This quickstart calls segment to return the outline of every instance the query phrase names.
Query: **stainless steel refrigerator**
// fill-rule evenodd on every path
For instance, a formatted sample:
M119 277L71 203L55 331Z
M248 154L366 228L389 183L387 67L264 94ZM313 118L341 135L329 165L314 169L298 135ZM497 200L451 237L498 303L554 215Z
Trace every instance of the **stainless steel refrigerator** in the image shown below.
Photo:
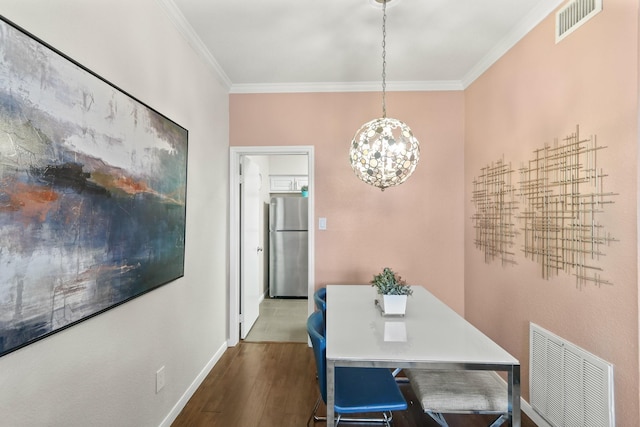
M269 291L270 297L308 297L308 199L301 197L272 197L270 202L269 217L270 228L269 233Z

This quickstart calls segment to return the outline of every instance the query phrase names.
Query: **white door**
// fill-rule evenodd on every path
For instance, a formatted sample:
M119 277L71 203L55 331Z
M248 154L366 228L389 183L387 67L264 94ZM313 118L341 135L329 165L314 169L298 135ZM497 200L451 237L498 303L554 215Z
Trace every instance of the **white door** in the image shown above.
M239 318L241 299L239 295L241 291L241 240L240 189L240 169L243 156L297 155L308 155L308 173L310 189L313 189L315 156L313 146L265 146L263 147L230 147L229 152L230 157L229 170L229 219L230 223L229 238L229 279L230 283L228 295L228 320L229 332L227 344L231 346L237 345L241 335ZM315 267L314 245L315 239L314 228L310 227L308 232L309 290L311 296L315 287L315 279L314 275ZM314 224L314 194L312 191L309 195L309 208L308 212L309 224ZM308 314L312 313L314 309L313 298L308 298Z
M259 258L263 249L259 246L260 216L260 208L261 202L260 197L261 177L258 165L248 157L244 155L242 162L241 207L241 290L240 294L241 328L241 339L245 339L250 330L259 316L259 305L262 292L260 279L258 274Z

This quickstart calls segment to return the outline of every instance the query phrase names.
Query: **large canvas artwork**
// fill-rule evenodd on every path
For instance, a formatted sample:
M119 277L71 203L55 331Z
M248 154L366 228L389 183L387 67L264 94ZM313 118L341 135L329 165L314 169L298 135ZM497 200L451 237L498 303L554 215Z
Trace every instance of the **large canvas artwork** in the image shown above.
M187 131L183 128L34 37L2 18L0 22L0 356L141 295L183 275L186 202Z

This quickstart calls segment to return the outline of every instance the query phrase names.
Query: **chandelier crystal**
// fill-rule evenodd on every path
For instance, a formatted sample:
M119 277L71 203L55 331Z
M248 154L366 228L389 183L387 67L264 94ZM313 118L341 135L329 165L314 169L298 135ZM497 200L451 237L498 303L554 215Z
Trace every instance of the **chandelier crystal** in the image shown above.
M383 116L364 124L356 133L351 143L350 154L351 166L357 177L366 183L379 188L383 191L388 187L398 185L406 181L416 168L419 157L419 143L408 126L403 121L386 117L386 3L391 0L375 0L382 3L383 15L383 39L382 46L383 50L382 93L382 102Z

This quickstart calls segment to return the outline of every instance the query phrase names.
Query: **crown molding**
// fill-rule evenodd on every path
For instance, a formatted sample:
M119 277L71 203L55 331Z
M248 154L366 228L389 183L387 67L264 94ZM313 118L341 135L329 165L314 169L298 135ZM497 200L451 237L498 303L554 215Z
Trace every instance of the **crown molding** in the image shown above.
M264 93L304 93L327 92L377 92L381 91L381 82L329 82L327 83L286 83L264 84L233 84L230 89L230 93L237 94ZM386 92L412 91L460 91L464 89L461 81L392 81L386 83Z
M156 0L166 12L172 22L196 52L213 70L220 83L231 93L239 94L260 93L295 93L330 92L369 92L381 90L381 82L336 82L314 83L264 83L234 84L190 25L182 13L172 0ZM429 81L387 82L386 90L391 92L396 91L463 91L485 72L528 33L559 6L565 0L544 0L539 3L529 14L514 26L513 30L473 67L461 80Z
M211 67L219 81L227 90L231 89L232 83L223 69L218 63L206 46L188 22L182 13L172 0L156 0L165 11L172 22L198 55Z
M466 74L462 79L462 84L464 90L469 86L523 38L543 20L553 12L565 0L546 0L540 2L535 8L516 24L510 33L505 37Z

